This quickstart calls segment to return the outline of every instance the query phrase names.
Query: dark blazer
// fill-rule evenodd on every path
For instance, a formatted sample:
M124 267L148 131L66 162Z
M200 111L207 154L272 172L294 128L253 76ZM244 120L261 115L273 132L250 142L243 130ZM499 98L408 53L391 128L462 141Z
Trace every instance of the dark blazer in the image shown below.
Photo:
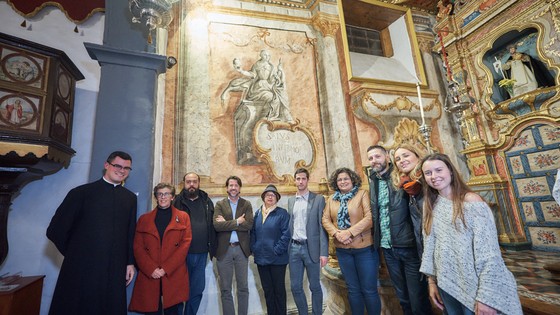
M231 231L236 231L239 239L240 245L246 257L251 256L250 243L250 239L249 232L253 225L253 213L251 203L243 198L239 198L235 215L234 217L228 198L227 197L217 202L214 211L213 224L217 234L217 248L216 255L217 259L221 259L225 255L230 244ZM236 219L242 216L244 213L246 221L238 226L236 220ZM221 222L217 222L216 219L220 215L227 221Z
M325 198L321 195L309 192L307 212L307 222L306 226L307 246L310 257L314 263L318 263L321 255L322 256L328 257L328 237L326 232L323 228L321 223L322 219L323 211L325 207ZM295 196L289 198L288 203L288 212L290 215L290 234L293 235L294 224L293 209L296 198Z

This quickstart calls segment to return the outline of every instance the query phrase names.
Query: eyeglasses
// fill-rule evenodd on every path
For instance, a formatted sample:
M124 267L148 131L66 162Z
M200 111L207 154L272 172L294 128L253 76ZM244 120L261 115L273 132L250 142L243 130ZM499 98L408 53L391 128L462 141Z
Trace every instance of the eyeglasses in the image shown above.
M158 192L160 193L156 193L156 196L159 198L172 196L173 195L169 192L163 192L165 193Z
M123 170L129 172L133 169L129 167L125 167L121 165L117 164L113 164L108 162L108 164L112 166L118 170L121 171Z

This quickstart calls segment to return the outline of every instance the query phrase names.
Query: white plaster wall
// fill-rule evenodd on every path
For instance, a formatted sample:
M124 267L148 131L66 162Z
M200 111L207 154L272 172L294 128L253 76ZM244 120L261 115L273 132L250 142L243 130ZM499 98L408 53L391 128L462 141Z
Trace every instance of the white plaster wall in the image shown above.
M72 141L72 147L76 152L69 167L43 179L26 185L14 199L8 216L8 230L9 252L6 260L0 267L0 274L20 272L24 275L45 275L41 308L41 314L47 314L61 263L62 257L51 242L45 237L46 229L57 207L70 189L87 181L91 162L91 145L93 137L95 110L99 85L100 69L96 61L90 59L82 42L102 43L104 22L104 14L98 13L84 23L78 26L79 32L74 32L75 24L67 19L65 15L58 8L48 8L33 18L27 19L27 29L19 26L25 19L16 13L5 1L0 0L0 32L32 41L64 51L84 75L85 79L77 83Z

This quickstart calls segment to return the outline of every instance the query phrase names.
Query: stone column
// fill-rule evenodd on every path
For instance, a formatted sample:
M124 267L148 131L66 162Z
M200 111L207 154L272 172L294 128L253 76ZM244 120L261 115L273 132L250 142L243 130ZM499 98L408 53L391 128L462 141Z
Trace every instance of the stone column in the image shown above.
M85 43L86 48L93 59L98 60L101 67L101 77L96 112L92 157L89 177L91 181L99 179L102 175L103 165L107 157L112 151L121 150L131 154L133 161L130 176L126 183L127 188L138 194L138 210L141 214L152 207L151 182L154 161L154 132L157 80L159 74L165 72L166 57L146 52L149 48L147 41L145 26L131 23L131 17L126 0L107 1L106 6L104 45Z
M177 162L177 169L175 173L175 181L180 182L184 173L191 170L201 175L210 175L211 159L211 140L209 136L211 132L210 109L209 57L210 53L208 33L208 20L206 16L206 1L199 0L183 4L184 6L185 17L181 24L185 25L180 28L181 34L179 70L176 123L178 127L175 141L177 149L175 158Z
M336 44L335 36L339 29L340 25L337 19L328 18L323 15L316 15L312 20L312 24L316 31L317 39L318 62L317 69L318 77L320 109L323 126L323 132L325 139L325 151L328 174L341 167L351 167L354 163L354 156L351 143L351 136L342 84Z

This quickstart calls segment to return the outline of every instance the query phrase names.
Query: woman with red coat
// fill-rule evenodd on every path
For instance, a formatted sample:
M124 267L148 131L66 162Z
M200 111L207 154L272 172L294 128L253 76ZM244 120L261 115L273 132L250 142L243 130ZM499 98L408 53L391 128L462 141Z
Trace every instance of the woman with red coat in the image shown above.
M187 213L174 208L171 203L175 195L175 189L171 184L161 183L154 188L154 195L157 200L157 208L141 216L137 223L134 241L134 254L139 271L128 310L144 313L148 315L160 315L163 309L165 315L178 315L178 305L188 300L189 292L189 279L185 261L192 237L190 219Z

